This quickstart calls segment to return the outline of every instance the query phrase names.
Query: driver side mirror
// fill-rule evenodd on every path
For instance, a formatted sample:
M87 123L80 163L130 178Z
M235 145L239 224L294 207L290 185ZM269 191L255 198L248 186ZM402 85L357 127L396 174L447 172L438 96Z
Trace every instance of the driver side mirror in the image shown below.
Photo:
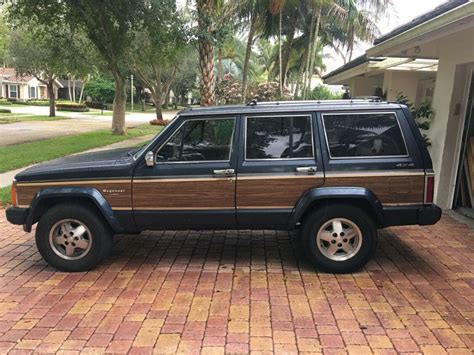
M152 151L148 151L145 156L145 160L146 166L151 167L155 166L154 165L154 153Z

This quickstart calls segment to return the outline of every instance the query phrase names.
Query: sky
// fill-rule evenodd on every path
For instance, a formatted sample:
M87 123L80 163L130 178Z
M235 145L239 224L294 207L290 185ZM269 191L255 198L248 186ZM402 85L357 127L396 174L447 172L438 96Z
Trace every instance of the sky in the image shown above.
M378 26L381 33L382 34L389 32L393 29L410 21L414 18L433 9L448 0L392 0L393 6L393 11L389 14L388 18L383 18L378 22ZM326 74L344 64L343 60L331 50L326 50L325 53L328 53L332 58L325 59L326 69ZM354 51L353 58L363 54L364 50L371 47L371 43L361 43L359 47Z

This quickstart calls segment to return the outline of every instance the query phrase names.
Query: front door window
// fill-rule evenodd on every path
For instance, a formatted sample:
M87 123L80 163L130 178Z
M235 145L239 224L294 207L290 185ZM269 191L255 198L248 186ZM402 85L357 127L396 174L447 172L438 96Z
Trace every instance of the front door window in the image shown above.
M163 162L200 162L207 161L211 162L222 161L229 161L230 157L232 140L234 130L235 122L234 118L224 119L213 119L193 120L187 121L182 125L159 151L157 155L157 160Z

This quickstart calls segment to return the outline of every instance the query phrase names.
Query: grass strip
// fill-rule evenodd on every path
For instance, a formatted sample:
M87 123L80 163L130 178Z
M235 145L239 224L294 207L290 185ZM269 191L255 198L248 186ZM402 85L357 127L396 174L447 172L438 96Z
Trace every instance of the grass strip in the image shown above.
M0 147L0 173L13 170L33 164L61 157L91 149L101 147L129 139L141 136L158 133L162 127L145 124L132 128L128 128L126 135L112 135L109 130L101 130L73 135L56 137L48 139L8 146Z
M10 115L0 115L0 124L4 124L15 123L25 121L54 121L66 119L69 119L69 117L60 116L52 117L45 115L19 115L14 114Z
M7 186L7 187L0 188L0 207L2 206L6 206L6 205L11 203L11 197L10 193L11 189L11 186Z

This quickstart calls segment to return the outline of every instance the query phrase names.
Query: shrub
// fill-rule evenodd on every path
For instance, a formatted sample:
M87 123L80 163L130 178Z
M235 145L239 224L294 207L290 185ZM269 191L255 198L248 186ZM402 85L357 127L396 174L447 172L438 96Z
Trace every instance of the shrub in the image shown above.
M162 126L166 126L169 122L168 120L163 120L153 119L155 120L151 120L149 123L152 125Z
M323 85L318 85L317 87L313 88L311 92L309 94L308 99L313 100L337 100L342 98L342 95L339 95L334 93L327 87Z
M0 101L0 105L12 105L12 102L8 101L7 99L1 98Z
M11 110L10 109L6 109L0 108L0 113L11 113Z
M248 95L247 95L249 99L256 99L259 101L266 101L291 100L292 96L290 92L287 88L283 88L283 96L280 95L279 83L275 82L271 82L269 83L265 83L261 84L254 88L250 88Z
M219 82L216 88L216 94L218 99L220 103L230 104L235 103L240 103L242 100L242 81L234 79L234 77L230 73L225 75L224 75L223 79Z
M113 102L114 97L115 93L115 84L113 80L103 77L98 77L92 79L86 83L85 82L84 89L84 95L91 97L94 102L109 102L109 103Z
M56 104L56 107L57 111L62 111L81 112L85 112L89 111L89 109L85 104L71 103L58 103L60 104Z
M401 104L406 105L410 111L417 125L420 130L425 131L430 129L431 120L434 112L431 107L431 102L427 101L421 103L418 108L409 100L407 96L400 92L398 92L396 97L396 101ZM427 134L421 133L424 139L427 146L431 146L431 142Z

